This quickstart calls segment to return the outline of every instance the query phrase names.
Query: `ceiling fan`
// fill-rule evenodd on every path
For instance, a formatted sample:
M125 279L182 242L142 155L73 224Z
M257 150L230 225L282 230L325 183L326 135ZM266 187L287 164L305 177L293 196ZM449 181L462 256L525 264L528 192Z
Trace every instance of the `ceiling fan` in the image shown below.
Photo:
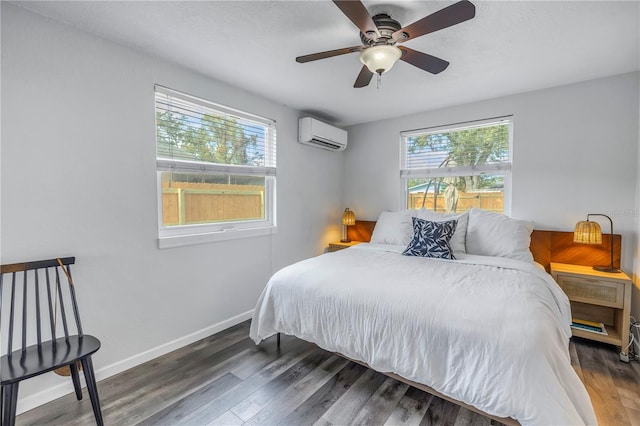
M355 82L354 87L359 88L368 86L375 72L380 76L389 70L397 61L401 60L433 74L437 74L448 68L449 62L431 55L414 50L404 46L397 47L396 43L403 43L414 38L452 26L473 18L475 14L475 7L469 0L462 0L423 18L405 27L401 27L400 23L384 13L377 14L371 17L364 5L358 0L332 0L338 7L359 29L362 45L321 52L297 57L298 64L355 52L360 52L360 61L364 64Z

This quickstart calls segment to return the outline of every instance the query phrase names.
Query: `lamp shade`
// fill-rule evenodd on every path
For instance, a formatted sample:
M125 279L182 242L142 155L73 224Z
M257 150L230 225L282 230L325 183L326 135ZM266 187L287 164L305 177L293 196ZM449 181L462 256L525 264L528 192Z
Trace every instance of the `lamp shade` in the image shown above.
M587 220L588 221L581 221L576 224L574 232L574 242L578 243L589 244L602 244L602 233L600 225L596 222L591 221Z
M342 224L348 226L356 225L355 224L355 215L353 211L351 211L347 208L346 208L343 214L342 219Z
M372 46L363 50L360 57L360 61L373 73L381 74L390 70L395 63L399 60L402 55L402 51L398 47L387 45L379 45L375 46Z

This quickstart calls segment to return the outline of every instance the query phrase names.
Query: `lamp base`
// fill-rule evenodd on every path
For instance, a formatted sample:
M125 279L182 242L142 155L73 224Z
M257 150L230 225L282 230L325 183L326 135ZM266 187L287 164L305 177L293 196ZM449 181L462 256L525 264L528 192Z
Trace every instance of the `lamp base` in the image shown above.
M593 266L593 269L601 272L614 273L618 273L621 271L620 270L611 266Z
M342 227L342 233L340 242L346 243L350 242L349 238L348 237L347 225L343 224Z

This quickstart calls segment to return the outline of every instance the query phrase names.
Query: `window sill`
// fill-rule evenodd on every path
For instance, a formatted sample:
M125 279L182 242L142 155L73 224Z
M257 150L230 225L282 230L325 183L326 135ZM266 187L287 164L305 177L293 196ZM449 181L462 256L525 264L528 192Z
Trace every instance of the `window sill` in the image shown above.
M269 226L269 227L238 229L227 229L215 232L202 233L186 235L170 236L158 237L158 245L160 249L188 246L200 244L213 243L222 241L271 235L277 233L277 226Z

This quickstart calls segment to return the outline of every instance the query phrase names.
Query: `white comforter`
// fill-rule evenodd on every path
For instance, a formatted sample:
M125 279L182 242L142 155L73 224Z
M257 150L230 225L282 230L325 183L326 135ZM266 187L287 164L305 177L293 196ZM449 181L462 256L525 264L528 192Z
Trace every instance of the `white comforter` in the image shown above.
M298 262L275 273L257 303L249 335L257 343L279 331L317 344L325 349L365 362L378 371L395 373L407 379L427 385L442 393L493 415L514 418L523 424L551 425L596 424L596 418L587 392L570 364L568 341L570 334L570 307L566 296L547 273L533 264L502 258L462 255L455 261L401 256L402 246L362 244L352 248Z

